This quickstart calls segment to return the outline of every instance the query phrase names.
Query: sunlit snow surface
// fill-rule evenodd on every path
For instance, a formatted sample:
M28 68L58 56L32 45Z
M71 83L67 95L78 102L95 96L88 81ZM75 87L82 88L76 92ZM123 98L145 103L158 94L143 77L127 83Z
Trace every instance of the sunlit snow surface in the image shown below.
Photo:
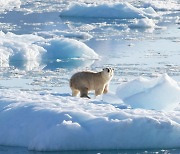
M66 94L42 92L28 92L9 90L0 90L0 97L1 108L0 119L0 130L1 128L0 137L0 144L4 145L19 146L27 147L31 150L38 150L42 151L51 150L76 150L99 149L129 149L152 148L170 148L179 146L180 138L179 111L167 112L159 112L151 110L137 109L121 109L120 104L113 105L109 103L98 100L93 100L74 98Z
M126 1L112 0L105 1L83 0L61 0L46 0L42 1L30 0L8 0L0 2L0 108L0 145L25 147L30 150L47 151L72 150L145 149L155 149L180 148L180 43L180 5L178 0L153 0L141 1L130 0ZM95 98L92 92L89 95L91 99L84 99L77 97L71 97L71 91L69 87L69 79L74 72L85 70L101 71L106 66L115 68L115 74L110 84L110 91L108 94Z
M20 0L4 0L6 1L1 1L0 4L1 8L0 6L0 13L1 13L15 9L20 8L21 2Z
M164 110L169 110L173 109L178 106L180 98L180 88L177 82L172 79L166 74L158 78L153 80L148 80L142 77L121 85L117 88L116 93L118 97L122 99L126 103L131 105L132 107L137 108L151 109Z

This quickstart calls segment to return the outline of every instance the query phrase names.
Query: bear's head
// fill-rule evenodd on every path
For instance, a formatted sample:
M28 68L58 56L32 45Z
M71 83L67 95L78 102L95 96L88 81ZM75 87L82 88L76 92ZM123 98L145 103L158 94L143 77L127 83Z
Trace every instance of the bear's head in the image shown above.
M107 68L103 68L102 74L104 79L107 79L105 80L110 81L112 78L114 74L114 69L109 67Z

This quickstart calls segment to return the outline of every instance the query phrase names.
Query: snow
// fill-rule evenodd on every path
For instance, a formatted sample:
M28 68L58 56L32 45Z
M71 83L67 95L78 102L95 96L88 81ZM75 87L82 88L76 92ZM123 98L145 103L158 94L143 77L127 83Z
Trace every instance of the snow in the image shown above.
M52 60L73 59L79 59L77 58L86 59L98 59L99 57L95 52L94 50L90 48L85 44L79 41L73 39L63 38L58 38L46 39L42 37L35 35L30 34L18 35L9 32L5 34L1 30L0 34L1 38L0 39L0 44L1 56L0 58L1 66L5 67L6 66L13 65L13 63L19 61L19 64L27 70L31 70L34 68L38 68L43 61Z
M20 8L21 2L20 0L1 0L0 3L0 13L8 10L9 11L14 9L15 8Z
M38 62L40 59L41 52L42 53L46 51L41 47L33 43L43 40L43 38L33 35L29 34L23 35L17 35L9 32L5 34L1 30L0 35L0 48L2 52L1 54L4 56L0 57L1 65L2 67L7 66L11 63L16 61L20 61L22 66L26 65L26 68L29 69L31 68L31 65L28 65L28 62L33 61L35 62L33 67L37 67L38 66Z
M145 8L152 7L154 10L159 11L165 11L172 10L177 11L175 10L180 10L180 3L179 5L178 1L170 0L165 1L163 0L155 1L157 0L150 0L146 1L141 1L143 7Z
M60 16L63 17L79 17L98 18L113 18L128 19L148 17L154 17L154 10L153 14L147 13L141 9L137 8L133 6L129 3L128 2L124 3L117 2L115 3L109 3L93 4L77 3L73 3L65 10L61 11Z
M47 51L45 55L48 59L64 59L79 58L94 59L98 59L98 55L94 52L94 50L88 47L88 46L81 42L76 40L65 38L67 39L53 39L46 45L44 47Z
M168 110L172 109L179 104L180 96L180 88L177 82L175 81L166 74L164 74L157 79L151 80L145 79L141 77L141 78L136 79L124 84L119 86L117 89L116 93L118 97L122 99L125 103L130 105L131 107L136 108L152 109L161 110Z
M151 19L145 18L141 19L134 19L133 23L134 22L135 23L130 24L129 27L132 28L155 28L156 26L155 22Z
M102 100L94 99L85 99L72 97L68 94L64 93L51 93L47 91L42 92L32 91L25 91L5 89L0 89L0 145L17 146L21 146L26 147L30 150L45 151L70 150L84 150L107 149L131 149L154 148L167 148L180 147L180 122L179 111L168 111L168 112L152 110L123 108L117 107L119 99L119 105L122 105L122 100L117 97L115 97L111 94ZM143 78L127 83L131 89L138 89L137 85L139 85L139 91L141 91L141 96L147 97L146 91L148 87L152 89L148 94L149 95L148 99L154 98L167 91L167 86L169 89L169 95L162 95L169 99L169 106L172 100L172 96L180 93L178 88L176 82L166 75L155 81L149 81ZM123 85L125 90L122 94L122 98L128 98L127 92L131 96L134 91L128 92L127 86ZM117 92L120 92L120 88L118 88ZM138 90L136 96L139 96ZM152 102L144 102L148 104ZM116 100L116 103L111 102ZM157 107L159 102L156 102Z
M89 39L93 38L93 36L86 32L77 31L73 32L63 31L56 30L52 31L44 31L36 33L37 34L43 37L54 38L61 36L63 38L70 38L84 41L91 40Z

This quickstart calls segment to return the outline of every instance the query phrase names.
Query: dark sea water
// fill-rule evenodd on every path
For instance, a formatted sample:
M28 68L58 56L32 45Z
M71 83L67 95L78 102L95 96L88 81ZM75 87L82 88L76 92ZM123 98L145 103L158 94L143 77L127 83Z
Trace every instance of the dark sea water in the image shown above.
M147 149L125 150L95 150L85 151L87 150L81 151L66 151L48 152L44 152L30 151L25 148L17 147L0 146L0 154L180 154L180 149Z

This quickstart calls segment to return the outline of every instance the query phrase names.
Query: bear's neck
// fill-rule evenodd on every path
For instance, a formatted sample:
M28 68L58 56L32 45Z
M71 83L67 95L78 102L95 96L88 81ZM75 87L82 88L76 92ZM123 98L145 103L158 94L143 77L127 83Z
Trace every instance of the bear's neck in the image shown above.
M98 72L97 75L101 77L99 78L101 78L103 83L105 83L109 82L109 78L108 80L103 74L103 72Z

